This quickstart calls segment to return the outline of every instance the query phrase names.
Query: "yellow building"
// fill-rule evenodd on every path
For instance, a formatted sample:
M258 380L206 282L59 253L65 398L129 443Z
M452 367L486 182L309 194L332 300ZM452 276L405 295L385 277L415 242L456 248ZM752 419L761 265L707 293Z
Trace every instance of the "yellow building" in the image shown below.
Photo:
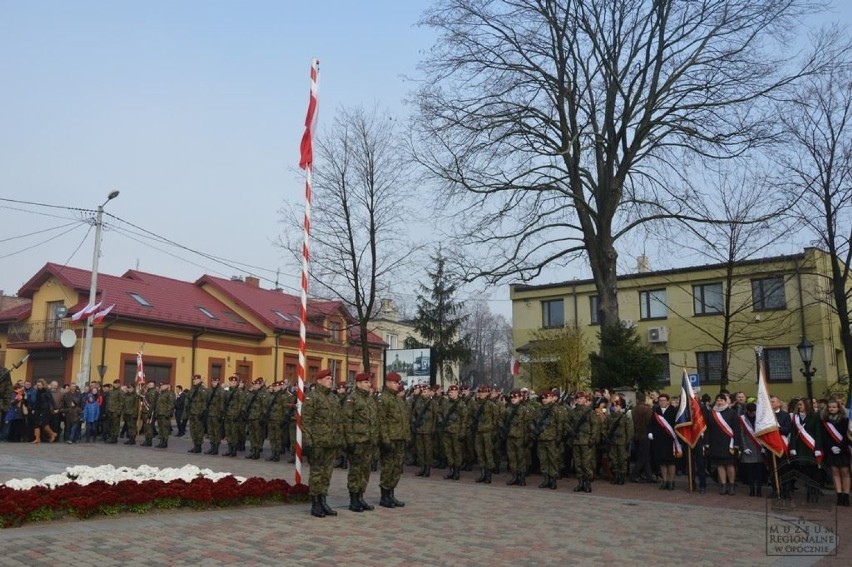
M268 383L284 379L295 384L298 365L300 297L261 288L256 277L225 279L206 275L193 283L132 270L119 277L99 273L97 301L104 308L115 305L102 322L95 324L90 376L81 376L83 341L86 319L74 323L70 317L88 304L91 272L48 263L23 286L17 295L29 302L0 312L0 353L9 365L28 354L26 365L14 373L13 379L48 378L67 383L118 379L132 384L136 375L137 352L142 352L147 379L189 387L192 374L200 373L208 384L211 377L223 378L236 374L246 381L262 377ZM306 333L308 382L320 368L331 368L337 381L352 380L362 366L355 322L343 305L337 301L309 300ZM371 368L378 384L384 343L376 334L370 334Z
M618 277L619 312L623 325L634 326L642 340L665 363L659 388L673 394L679 393L682 368L699 375L702 392L716 394L726 367L730 392L741 390L752 396L756 390L756 366L755 347L762 347L765 356L769 391L785 399L807 393L807 381L800 369L803 365L797 348L805 337L813 346L812 391L815 398L846 391L849 378L829 287L830 261L826 252L808 247L803 253L738 262L731 267L721 264L657 271L643 271ZM592 279L551 284L511 286L510 295L513 306L513 343L521 363L522 372L538 362L531 357L530 344L539 330L567 326L578 328L591 348L597 348L600 321L597 295ZM725 342L729 346L728 356L722 355Z

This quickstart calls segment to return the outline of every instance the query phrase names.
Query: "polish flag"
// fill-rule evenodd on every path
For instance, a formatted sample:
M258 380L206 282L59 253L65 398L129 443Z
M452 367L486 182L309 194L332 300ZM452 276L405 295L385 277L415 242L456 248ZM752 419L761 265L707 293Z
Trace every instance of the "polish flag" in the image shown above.
M102 304L102 301L94 305L90 304L85 307L81 310L72 316L71 319L73 322L77 322L85 318L87 318L98 310Z
M761 358L759 362L759 377L756 404L756 413L754 429L755 435L761 443L777 457L783 456L786 452L787 448L778 426L775 414L771 407L766 382L763 359Z
M104 319L114 308L116 304L114 304L100 311L95 314L93 320L93 324L100 324Z
M510 364L510 371L512 376L519 376L520 370L520 361L512 356Z

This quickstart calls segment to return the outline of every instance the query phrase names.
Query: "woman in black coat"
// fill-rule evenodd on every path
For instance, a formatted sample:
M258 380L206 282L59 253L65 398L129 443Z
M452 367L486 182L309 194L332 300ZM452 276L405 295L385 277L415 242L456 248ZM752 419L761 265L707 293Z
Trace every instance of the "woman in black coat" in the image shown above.
M844 411L837 400L831 400L827 404L822 420L823 429L822 446L825 462L831 473L837 497L837 506L850 506L850 440L848 436L849 419L844 415Z
M737 464L738 460L740 434L739 420L736 412L729 404L728 395L721 393L716 396L715 404L712 409L708 412L707 427L705 434L705 443L708 447L709 456L712 465L716 466L720 488L720 494L735 494Z
M49 442L53 442L57 435L50 427L50 421L52 416L60 411L57 407L51 393L46 387L45 380L39 379L36 383L36 393L34 405L32 409L34 428L34 440L30 443L41 443L41 434L43 429L49 438Z
M670 397L664 393L658 397L659 406L653 409L648 436L651 442L651 451L654 464L660 467L662 478L662 483L659 488L673 491L676 468L676 460L682 453L681 444L674 431L674 426L676 415L676 409L670 405Z

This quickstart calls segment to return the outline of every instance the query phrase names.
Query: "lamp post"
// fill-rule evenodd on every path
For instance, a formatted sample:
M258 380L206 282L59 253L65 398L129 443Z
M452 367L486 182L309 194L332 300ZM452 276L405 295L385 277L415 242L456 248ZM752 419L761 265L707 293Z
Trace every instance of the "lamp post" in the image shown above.
M103 208L109 201L115 198L119 195L119 191L115 190L108 194L106 201L98 206L95 222L95 240L89 297L89 303L94 304L97 292L98 263L100 254L102 222ZM86 382L90 380L91 358L92 352L93 330L93 324L94 312L87 317L82 357L82 369L78 377L77 383L81 390L82 390Z
M804 366L800 371L806 379L807 394L809 401L813 399L812 384L812 377L816 374L817 368L811 368L811 364L813 360L813 350L814 346L803 334L801 341L797 347Z

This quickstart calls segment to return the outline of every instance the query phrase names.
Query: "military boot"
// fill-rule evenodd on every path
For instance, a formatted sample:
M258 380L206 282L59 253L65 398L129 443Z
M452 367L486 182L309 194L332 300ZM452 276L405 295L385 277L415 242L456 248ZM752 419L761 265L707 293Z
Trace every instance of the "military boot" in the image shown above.
M190 453L202 453L202 445L198 444L193 444L193 447L186 452ZM130 444L128 443L126 442L126 444Z
M390 489L389 491L390 495L390 499L393 503L395 507L404 507L406 503L395 498L395 489Z
M424 470L424 474L421 476L426 477L430 477L431 475L431 466L426 466Z
M152 441L147 439L140 445L143 447L151 447L152 445Z
M454 473L452 479L456 481L458 481L460 478L460 471L461 471L460 467L455 467L454 469Z
M455 467L451 467L443 476L444 479L453 479L454 477L455 471Z
M486 469L484 483L487 484L491 484L492 482L492 472L490 469Z
M557 489L557 478L555 477L550 477L550 479L549 488L553 490Z
M160 448L164 449L168 448L168 440L163 438L158 446L158 448Z
M326 500L327 495L323 495L320 497L321 501L321 505L324 512L327 516L336 516L339 514L329 506Z
M575 492L583 492L585 489L585 479L583 478L579 478L577 486L572 490Z
M381 498L379 504L380 506L388 508L393 508L396 506L391 496L391 490L386 488L380 487L381 494Z
M485 482L486 476L486 468L484 467L482 468L481 469L481 473L479 477L474 481L477 483L481 483Z
M415 475L421 477L425 475L425 466L421 466L421 467Z
M590 479L586 478L584 481L584 492L587 493L591 493L592 491L592 484Z
M545 474L543 480L538 486L540 488L548 488L550 485L550 478L549 476Z
M526 486L526 481L525 476L527 476L523 473L519 473L518 478L518 485L522 486Z
M355 492L349 492L350 498L350 503L348 509L351 511L360 513L364 511L364 510L359 499L359 494Z
M129 445L134 445L136 444L135 437L130 437L122 444Z
M311 515L315 517L322 518L326 516L322 506L321 496L312 496L312 500Z
M519 474L511 475L510 473L507 477L506 485L518 485L519 483Z
M280 461L280 452L277 450L273 450L271 456L266 459L267 461L278 462Z
M366 511L372 511L374 510L374 506L368 503L364 500L364 492L359 492L358 495L358 499L363 510Z

